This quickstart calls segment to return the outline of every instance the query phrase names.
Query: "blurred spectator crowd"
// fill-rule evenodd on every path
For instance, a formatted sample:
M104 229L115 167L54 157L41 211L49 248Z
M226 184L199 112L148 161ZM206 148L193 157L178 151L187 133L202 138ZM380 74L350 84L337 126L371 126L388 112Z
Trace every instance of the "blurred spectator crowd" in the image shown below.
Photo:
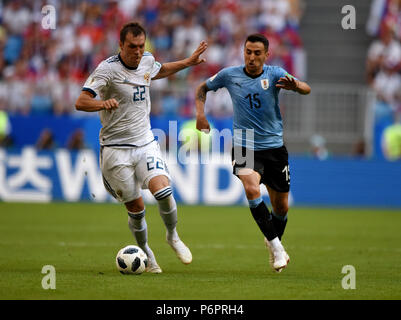
M367 80L370 87L373 88L377 95L376 112L376 117L381 118L389 115L396 118L397 114L401 113L401 0L374 0L371 7L372 11L370 18L367 25L369 34L374 37L367 54Z
M209 48L205 55L207 63L183 71L168 79L154 81L152 92L152 115L175 114L192 117L194 110L194 87L226 66L243 64L243 44L248 33L259 32L265 34L270 42L270 56L268 64L279 65L296 76L304 79L306 70L303 46L298 30L303 8L301 0L141 0L102 1L50 0L43 1L11 0L0 1L0 109L12 114L43 114L85 116L94 114L75 111L74 104L87 77L102 60L118 53L119 31L124 23L134 20L143 24L148 34L146 47L161 63L181 59L191 54L202 39L208 40ZM232 108L223 93L209 99L208 113L217 116L231 115ZM42 8L46 5L53 5L56 10L56 29L47 29L42 28ZM373 59L374 78L379 77L377 62Z
M399 127L401 126L401 0L373 0L371 6L371 12L367 24L367 28L368 34L372 36L373 40L367 52L367 81L369 86L373 89L376 94L376 99L374 107L376 126L387 126L389 130L385 130L383 134L382 148L387 158L392 159L401 159L401 131Z

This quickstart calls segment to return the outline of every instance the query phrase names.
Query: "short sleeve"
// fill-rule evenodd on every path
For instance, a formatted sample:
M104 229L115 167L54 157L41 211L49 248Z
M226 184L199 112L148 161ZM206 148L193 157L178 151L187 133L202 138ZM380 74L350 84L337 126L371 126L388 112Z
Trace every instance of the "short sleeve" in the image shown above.
M109 82L111 78L111 73L110 68L107 64L107 62L103 62L98 65L98 66L94 71L88 78L85 83L82 89L82 91L88 91L94 95L95 97L101 93L106 86L108 86Z
M152 79L159 73L162 66L162 64L156 61L153 55L149 52L145 51L143 55L143 57L141 63L145 63L143 64L146 65L147 72L150 72L150 78Z
M150 77L153 78L158 74L162 66L161 63L160 63L156 61L155 60L152 66L151 75Z
M298 80L297 78L290 74L284 69L280 67L276 67L275 72L275 77L277 82L281 77L290 76L288 77L293 78L297 80Z
M206 82L207 88L211 90L216 91L221 88L225 87L226 83L227 73L226 69L224 69L222 70L213 76L209 78Z

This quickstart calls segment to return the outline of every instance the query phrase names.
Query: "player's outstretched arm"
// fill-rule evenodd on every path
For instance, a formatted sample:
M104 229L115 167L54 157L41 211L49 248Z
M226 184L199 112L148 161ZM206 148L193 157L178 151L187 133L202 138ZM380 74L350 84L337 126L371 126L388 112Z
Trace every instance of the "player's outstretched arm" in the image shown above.
M305 95L310 93L311 89L309 85L305 82L298 80L293 77L286 75L285 77L281 77L277 83L275 87L280 88L287 90L291 90L299 93Z
M98 100L94 99L93 94L87 91L82 91L75 104L76 109L80 111L93 112L104 110L112 111L112 110L117 108L118 106L118 102L114 99L110 99L103 101Z
M161 68L159 72L152 80L164 78L169 76L181 70L191 66L197 65L201 63L207 61L199 56L206 50L208 45L204 40L199 45L197 49L193 52L191 56L185 59L173 62L164 63Z
M207 91L210 91L207 87L206 82L203 82L197 87L196 92L195 102L196 106L196 128L201 131L203 131L207 133L210 131L210 126L204 112L204 107L206 99Z

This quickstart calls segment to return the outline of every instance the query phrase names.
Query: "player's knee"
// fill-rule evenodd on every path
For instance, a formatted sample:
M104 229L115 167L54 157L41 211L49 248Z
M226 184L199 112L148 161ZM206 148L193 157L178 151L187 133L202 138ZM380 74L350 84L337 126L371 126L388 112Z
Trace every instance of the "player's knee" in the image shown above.
M250 185L245 185L244 187L247 199L254 199L260 197L260 189L258 185L248 184Z
M284 202L277 202L272 205L273 207L274 212L279 215L284 216L287 214L289 208L288 203Z
M150 180L148 184L148 188L151 192L151 193L155 195L159 190L165 188L169 186L169 181L167 177L163 175L158 175L160 176L156 176L151 179Z
M132 201L125 203L126 208L128 212L140 212L144 210L145 208L142 198L138 199L136 199Z

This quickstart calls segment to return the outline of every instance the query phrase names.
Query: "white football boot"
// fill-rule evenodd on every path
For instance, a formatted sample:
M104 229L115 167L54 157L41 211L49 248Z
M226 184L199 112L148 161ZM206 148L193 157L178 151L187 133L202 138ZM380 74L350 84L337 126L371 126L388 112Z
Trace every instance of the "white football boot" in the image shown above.
M148 259L148 264L145 271L149 273L153 273L158 274L162 273L162 269L160 267L157 263L156 260L152 260Z
M175 240L169 240L167 237L167 242L172 248L175 252L177 256L183 264L190 264L192 261L192 255L190 250L189 249L179 238Z
M274 250L271 245L269 241L265 238L264 237L265 244L269 252L269 263L273 270L279 273L286 267L290 260L289 256L283 248L281 250L279 249Z

